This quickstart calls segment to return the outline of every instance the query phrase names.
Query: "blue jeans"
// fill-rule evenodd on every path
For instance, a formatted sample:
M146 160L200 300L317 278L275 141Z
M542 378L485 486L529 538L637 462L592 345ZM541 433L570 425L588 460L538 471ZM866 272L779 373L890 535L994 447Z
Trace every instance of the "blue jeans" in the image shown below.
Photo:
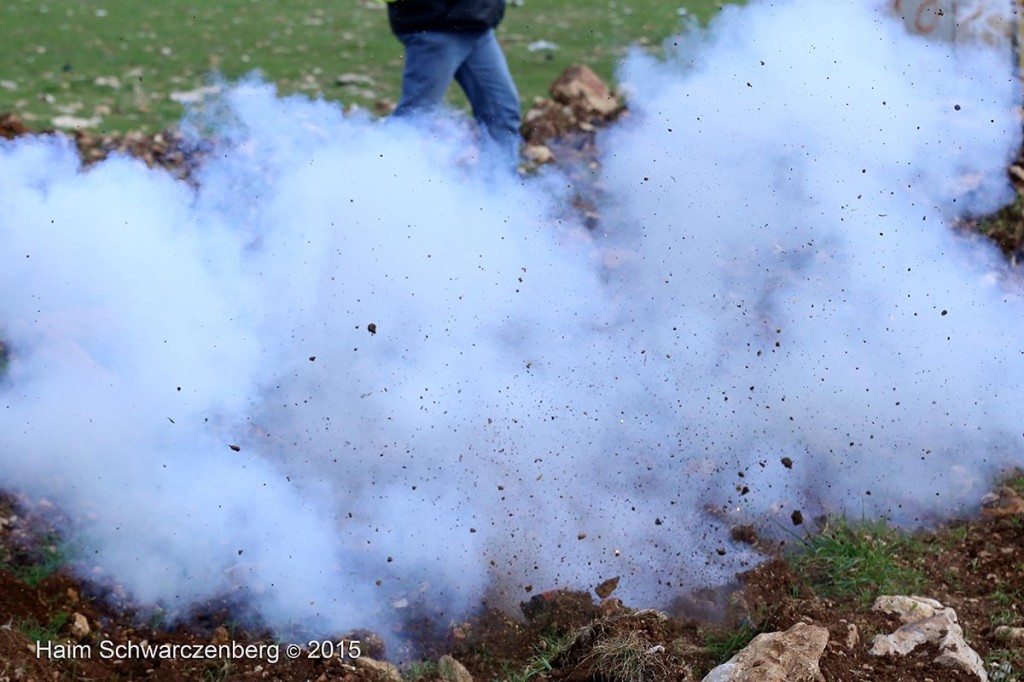
M431 111L441 104L453 77L465 93L471 105L474 118L494 144L503 161L515 168L519 158L520 134L520 111L519 96L503 53L492 29L480 32L450 32L428 31L397 35L405 47L405 61L400 102L392 115L403 116Z

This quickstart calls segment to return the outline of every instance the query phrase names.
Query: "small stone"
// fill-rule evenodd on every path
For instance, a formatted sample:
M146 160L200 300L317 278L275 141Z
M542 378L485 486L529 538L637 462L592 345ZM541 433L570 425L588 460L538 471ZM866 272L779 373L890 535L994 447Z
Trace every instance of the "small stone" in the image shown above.
M852 623L847 623L846 628L847 632L845 640L846 649L854 650L859 645L860 641L859 631L856 625Z
M542 144L530 144L524 147L523 154L524 158L531 163L537 165L541 165L550 163L554 161L554 154L550 148Z
M438 672L441 679L447 682L473 682L472 676L463 665L450 655L446 655L438 658Z
M993 631L996 639L1009 642L1020 643L1024 643L1024 627L999 626Z
M798 623L785 632L763 633L754 638L750 644L727 662L714 669L704 678L703 682L818 682L824 679L818 665L829 639L828 631L823 627Z
M345 73L336 77L335 83L340 86L370 86L375 85L374 79L368 75L364 74L349 73Z
M941 665L958 669L975 676L983 682L988 679L983 660L966 642L955 611L935 600L921 597L897 596L883 596L878 598L873 606L873 610L899 615L904 625L889 635L878 635L874 638L870 652L872 656L905 656L924 644L936 644L941 654L933 660Z
M1017 515L1024 515L1024 501L1014 489L1007 486L1002 486L996 491L985 496L981 502L981 515L991 518L998 518Z
M557 102L569 106L583 115L604 117L609 116L619 109L618 100L603 81L587 65L575 64L566 68L551 86L550 93Z
M389 682L403 682L399 671L394 665L365 656L361 656L352 660L354 666L370 673L379 679L385 680Z
M77 640L82 640L90 634L91 630L87 618L80 613L74 612L71 617L70 634Z

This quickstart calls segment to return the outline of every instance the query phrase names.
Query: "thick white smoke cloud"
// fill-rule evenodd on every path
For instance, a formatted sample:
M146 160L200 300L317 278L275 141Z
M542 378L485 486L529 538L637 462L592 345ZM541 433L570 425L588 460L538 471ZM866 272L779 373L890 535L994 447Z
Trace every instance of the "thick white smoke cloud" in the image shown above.
M748 557L724 536L728 523L830 509L915 522L974 501L997 468L1021 460L1021 430L1010 409L1024 397L1020 292L998 276L999 258L987 246L957 239L944 222L956 213L991 209L1009 197L1002 170L1020 141L1016 81L1006 53L927 42L863 3L795 0L727 8L705 34L687 36L666 64L635 55L625 74L633 88L632 117L602 138L608 194L599 235L564 222L565 184L554 176L515 180L478 164L460 127L441 122L418 127L344 117L336 105L275 97L267 86L246 83L230 91L215 144L193 188L124 158L83 170L71 148L47 138L0 145L0 334L14 351L0 394L0 485L53 499L70 514L79 555L140 601L179 610L207 597L236 592L278 629L300 624L326 632L387 623L393 598L422 592L460 612L496 586L512 601L526 597L523 587L586 586L622 574L621 597L668 600L682 587L727 579ZM602 256L612 249L626 257L612 268Z

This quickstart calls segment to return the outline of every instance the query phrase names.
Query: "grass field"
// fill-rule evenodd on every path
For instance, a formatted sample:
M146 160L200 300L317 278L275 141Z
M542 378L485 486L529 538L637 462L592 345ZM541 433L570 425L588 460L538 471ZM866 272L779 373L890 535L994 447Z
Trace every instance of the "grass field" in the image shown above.
M213 72L232 80L257 69L283 93L300 93L371 108L378 99L397 100L402 59L401 46L389 32L384 6L372 0L338 0L334 2L250 0L158 0L5 0L0 7L0 38L6 57L0 65L0 112L14 111L34 128L83 126L98 131L153 131L166 128L180 117L186 95L209 83ZM704 22L722 5L722 0L679 0L667 4L658 0L524 0L523 5L511 5L499 33L526 107L534 97L545 95L549 84L569 63L585 62L613 82L615 66L630 44L639 43L654 47L681 26L680 9L685 9ZM343 86L336 82L342 73L362 76ZM558 49L537 49L540 40L557 45Z

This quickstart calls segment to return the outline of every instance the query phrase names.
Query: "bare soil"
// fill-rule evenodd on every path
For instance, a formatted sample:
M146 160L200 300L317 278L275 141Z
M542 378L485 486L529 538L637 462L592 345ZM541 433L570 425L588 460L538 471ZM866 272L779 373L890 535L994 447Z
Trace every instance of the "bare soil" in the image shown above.
M786 555L779 554L739 577L736 589L730 588L727 622L714 624L685 617L681 606L656 612L644 604L622 604L613 594L602 599L592 593L558 590L535 595L512 614L485 607L458 624L410 619L405 625L417 648L415 658L425 662L404 665L406 679L441 680L437 660L448 654L464 665L475 680L523 679L527 673L540 680L698 680L731 653L713 644L736 634L784 630L801 621L826 627L831 635L820 664L826 680L833 682L865 680L953 682L978 678L934 663L938 651L925 646L902 658L873 657L868 653L874 635L890 633L900 625L897 618L872 611L862 597L828 598L829 588L795 572ZM372 633L338 633L337 637L360 640L360 660L342 655L313 659L308 651L296 660L210 658L110 657L101 655L100 642L110 645L146 642L153 645L279 644L272 634L255 626L243 627L237 610L226 604L207 604L197 609L189 623L167 628L131 608L114 591L71 574L66 564L46 573L56 535L52 522L45 519L38 502L7 494L0 496L0 680L95 680L118 679L173 680L379 680L383 673L366 666L366 658L385 659L390 655ZM916 536L916 551L896 559L926 576L921 593L955 609L970 645L986 660L1010 661L1019 676L1024 655L1018 643L1015 651L995 635L997 625L1024 626L1024 515L1013 514L960 521ZM658 663L632 679L610 669L591 649L608 642L629 642L647 652L659 646ZM74 628L79 615L89 625L87 634ZM74 645L86 645L93 656L84 658ZM64 660L53 655L62 648L69 654Z

